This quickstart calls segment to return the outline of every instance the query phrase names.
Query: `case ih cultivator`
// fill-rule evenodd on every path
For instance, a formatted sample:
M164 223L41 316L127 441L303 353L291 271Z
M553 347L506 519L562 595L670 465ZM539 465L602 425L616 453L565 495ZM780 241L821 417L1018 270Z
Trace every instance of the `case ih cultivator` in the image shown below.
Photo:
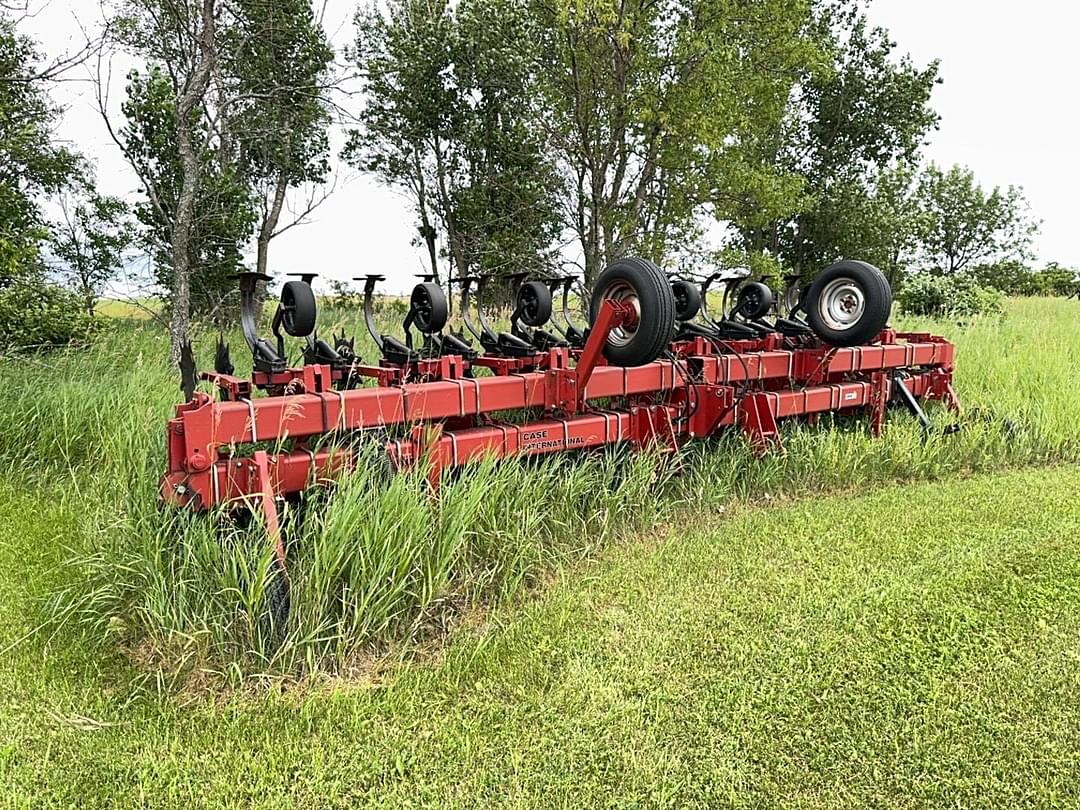
M349 472L372 439L382 444L393 467L425 463L434 484L444 470L487 456L535 455L619 444L667 449L729 429L743 430L756 453L782 445L777 423L790 417L813 421L825 412L867 412L873 434L880 433L890 404L904 405L930 427L919 400L940 399L955 410L957 403L952 384L954 345L927 333L899 333L886 326L893 296L883 275L869 264L847 261L831 265L806 287L793 283L780 303L762 282L713 275L701 284L668 279L654 264L629 258L609 265L592 290L588 329L575 325L567 304L572 279L513 279L514 308L508 332L495 328L482 311L486 278L460 278L465 333L446 332L449 306L441 288L427 280L415 286L401 336L379 333L372 315L372 297L379 275L365 277L365 322L382 356L376 365L363 365L343 337L332 346L315 334L316 306L309 275L285 284L273 323L274 343L258 336L254 314L255 274L241 275L244 333L254 361L251 379L233 376L227 348L219 344L216 372L200 374L218 394L194 393L168 424L168 471L161 481L162 496L170 503L206 510L225 504L260 508L280 562L285 563L276 505L313 485L329 483ZM304 366L287 367L284 335L304 339ZM710 285L723 282L723 311L711 317L705 303ZM553 298L561 294L561 312L553 318Z

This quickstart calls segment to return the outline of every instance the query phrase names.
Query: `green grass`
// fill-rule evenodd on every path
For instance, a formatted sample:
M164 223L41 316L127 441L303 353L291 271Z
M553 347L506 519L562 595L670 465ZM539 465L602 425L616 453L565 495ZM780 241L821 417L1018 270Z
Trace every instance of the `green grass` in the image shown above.
M359 682L185 703L143 684L125 659L58 637L35 636L0 656L0 780L9 805L298 806L637 806L938 807L1073 806L1080 800L1080 561L1074 546L1080 531L1080 469L1063 467L891 488L860 497L828 497L720 516L713 512L637 541L609 546L594 562L577 564L528 604L497 607L431 661L413 660ZM0 559L0 650L30 629L33 599L59 558L55 541L74 528L57 509L3 484L0 512L7 534Z
M883 440L868 439L864 418L785 428L786 454L754 459L739 436L691 446L677 475L654 458L610 455L474 467L427 500L413 478L349 481L293 533L294 616L283 644L265 625L268 548L259 530L159 509L155 484L164 460L164 421L178 397L175 378L163 365L166 337L152 321L121 320L90 350L0 360L6 407L0 410L0 797L6 804L349 804L690 805L1054 806L1076 804L1078 638L1077 488L1080 326L1074 301L1013 300L1004 321L898 323L944 333L958 344L957 388L972 417L958 436L924 438L912 418L894 413ZM329 311L321 329L358 331L355 312ZM203 335L199 354L209 359L214 335Z
M912 418L895 413L883 441L869 439L864 418L827 421L812 430L790 425L785 432L786 454L754 459L738 435L692 445L681 459L681 475L647 455L629 461L619 453L535 464L488 465L468 471L444 487L437 502L424 497L416 475L375 487L363 472L292 524L292 618L283 632L267 615L274 581L270 548L258 524L244 528L225 520L160 509L156 484L164 459L164 420L177 396L174 377L160 361L166 350L166 336L154 323L121 322L92 350L0 362L9 404L0 413L0 470L32 491L65 492L59 511L70 526L62 538L64 563L50 602L53 620L106 646L128 648L162 681L181 683L213 671L218 682L235 685L251 678L347 673L373 657L403 654L440 636L462 616L529 592L561 567L588 558L615 541L682 515L747 499L853 490L897 481L935 479L1026 465L1076 461L1080 456L1074 416L1080 412L1080 382L1068 358L1080 355L1080 330L1074 301L1014 301L1007 318L964 325L910 322L898 325L943 331L958 342L957 388L975 417L959 435L925 438ZM356 312L324 311L324 331L357 331ZM379 313L388 326L400 307L390 300ZM207 358L213 335L204 335L199 354ZM373 347L361 341L359 350L370 358ZM950 418L937 409L939 424Z

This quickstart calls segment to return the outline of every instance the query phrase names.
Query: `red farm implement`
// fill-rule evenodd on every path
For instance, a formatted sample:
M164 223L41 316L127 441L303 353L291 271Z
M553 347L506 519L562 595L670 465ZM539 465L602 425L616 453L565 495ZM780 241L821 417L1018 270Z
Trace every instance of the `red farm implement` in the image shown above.
M423 463L436 484L443 471L486 456L509 457L583 450L621 443L667 450L729 429L743 431L755 453L781 447L780 421L796 417L813 422L823 413L867 413L872 434L880 434L890 405L905 406L930 428L919 401L938 398L955 410L952 343L928 333L899 333L886 326L892 299L886 279L870 265L847 261L830 266L807 286L794 281L778 303L767 286L742 276L711 276L699 284L669 279L648 261L627 258L610 265L591 290L589 328L576 325L567 305L573 279L511 279L514 307L508 331L493 327L481 305L489 278L460 278L464 331L447 332L448 306L442 289L427 279L413 289L401 339L377 330L371 304L378 276L365 277L365 322L382 356L377 364L362 364L344 337L327 344L315 332L316 306L309 275L285 284L273 323L275 343L257 336L254 314L255 274L241 275L244 333L254 360L251 379L234 376L227 348L219 344L216 371L200 374L216 393L192 392L168 425L168 470L160 484L166 502L202 510L230 504L260 509L283 566L285 555L278 522L278 501L342 477L364 456L361 448L377 440L394 468ZM305 340L305 365L288 368L285 358L285 334ZM708 290L718 281L723 283L721 311L714 318L706 308ZM552 300L561 292L562 308L556 317Z

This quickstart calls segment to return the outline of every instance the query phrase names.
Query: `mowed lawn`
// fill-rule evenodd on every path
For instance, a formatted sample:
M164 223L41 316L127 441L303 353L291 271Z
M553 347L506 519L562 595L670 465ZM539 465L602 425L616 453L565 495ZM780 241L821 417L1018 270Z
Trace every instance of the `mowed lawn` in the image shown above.
M16 641L34 627L34 602L46 588L68 531L63 512L9 484L0 491L0 796L9 805L288 806L641 806L942 807L1077 806L1080 789L1080 468L1061 467L882 489L860 497L834 497L709 515L609 549L597 561L568 570L541 594L504 606L454 635L447 651L346 685L233 697L162 697L115 653L63 635Z

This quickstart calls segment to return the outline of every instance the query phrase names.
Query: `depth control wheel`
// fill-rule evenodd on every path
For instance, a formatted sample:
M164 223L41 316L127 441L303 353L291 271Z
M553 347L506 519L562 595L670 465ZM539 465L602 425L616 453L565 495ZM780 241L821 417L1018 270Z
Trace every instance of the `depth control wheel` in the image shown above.
M844 347L868 343L886 327L892 304L891 289L883 274L875 267L864 262L846 260L832 264L815 278L806 295L804 305L811 329L824 341L834 346Z
M632 306L637 318L612 330L604 348L604 354L611 363L622 366L639 366L653 361L665 350L673 336L675 325L675 300L668 279L654 263L638 258L619 259L608 266L595 282L591 296L590 323L595 324L602 300L610 299Z
M682 322L690 321L699 313L701 306L701 294L698 287L685 279L677 279L670 284L675 303L675 313L677 321Z
M551 291L547 285L538 281L529 281L520 286L517 296L517 306L520 312L520 320L526 325L534 328L542 326L549 321L552 315L553 305Z
M288 335L295 337L305 337L311 334L315 329L317 309L315 297L312 288L306 283L299 281L289 281L284 284L281 292L279 307L282 327Z
M431 282L424 282L414 286L410 299L410 308L414 318L413 322L421 333L429 335L439 332L445 327L449 314L448 304L445 294L440 286Z
M736 303L732 314L740 315L748 320L754 320L764 317L771 310L774 300L773 292L766 284L756 281L751 281L742 285L739 289L736 296Z

